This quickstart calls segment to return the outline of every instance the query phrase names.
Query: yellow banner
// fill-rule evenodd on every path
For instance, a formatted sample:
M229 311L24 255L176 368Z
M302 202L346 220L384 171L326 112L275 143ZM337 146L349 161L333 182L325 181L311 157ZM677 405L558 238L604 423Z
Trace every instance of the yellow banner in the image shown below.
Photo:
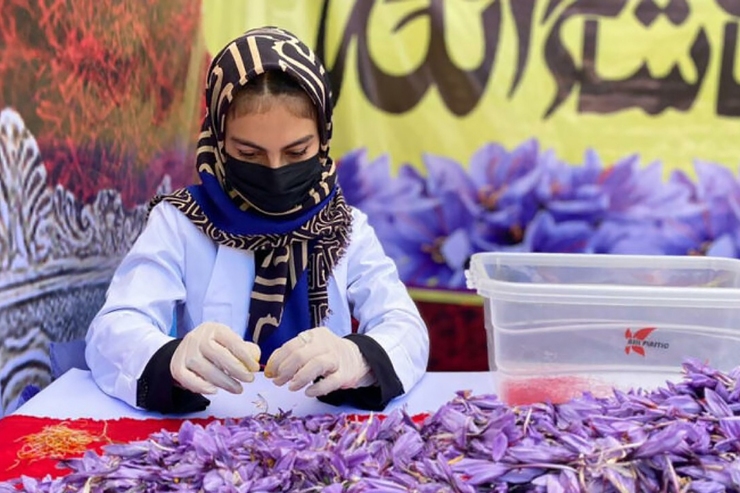
M395 167L405 162L418 166L422 152L438 154L466 163L475 149L488 142L498 142L511 149L532 136L567 162L580 163L586 149L594 148L606 163L637 152L644 161L662 160L668 170L678 168L689 171L692 160L700 159L736 166L740 149L734 139L740 129L740 77L735 66L740 7L730 0L659 1L646 0L560 1L515 0L501 1L427 0L396 2L373 0L269 0L207 0L204 6L206 41L211 53L245 29L266 24L279 25L295 32L322 55L339 94L333 147L336 158L356 147L367 147L370 158L388 152Z

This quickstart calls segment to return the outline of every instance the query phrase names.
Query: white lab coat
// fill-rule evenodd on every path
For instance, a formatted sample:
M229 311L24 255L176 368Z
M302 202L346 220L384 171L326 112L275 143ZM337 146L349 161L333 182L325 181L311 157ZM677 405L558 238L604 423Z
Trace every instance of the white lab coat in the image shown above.
M135 407L137 382L147 363L156 351L173 338L170 333L176 303L182 303L177 315L179 338L205 321L219 322L229 326L243 338L246 330L251 288L255 273L253 253L219 245L206 236L171 204L162 201L152 211L144 230L114 273L104 305L92 322L86 337L86 359L95 381L103 391ZM416 384L426 370L429 352L429 341L427 329L398 275L392 260L385 255L373 230L362 212L353 209L352 235L346 254L336 266L328 284L328 296L331 313L324 325L337 334L345 335L351 332L351 314L360 322L359 332L369 335L386 350L406 393Z

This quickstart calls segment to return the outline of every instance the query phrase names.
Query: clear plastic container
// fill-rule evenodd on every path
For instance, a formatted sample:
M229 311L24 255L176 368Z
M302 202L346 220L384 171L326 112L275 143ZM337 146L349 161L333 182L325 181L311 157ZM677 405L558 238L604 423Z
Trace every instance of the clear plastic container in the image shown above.
M611 394L612 389L652 388L681 379L681 364L689 357L697 358L720 370L729 370L740 364L740 260L709 257L526 253L501 253L475 253L466 274L468 286L487 299L484 305L490 369L496 371L500 397L511 405L547 400L561 402L587 391L599 396Z

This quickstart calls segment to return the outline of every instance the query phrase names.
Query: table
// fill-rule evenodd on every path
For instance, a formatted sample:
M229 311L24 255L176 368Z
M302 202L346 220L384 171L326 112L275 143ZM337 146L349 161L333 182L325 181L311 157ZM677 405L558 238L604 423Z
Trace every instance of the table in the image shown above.
M133 408L121 401L105 394L97 387L89 371L72 369L56 380L13 413L19 415L65 419L77 419L82 418L105 419L128 418L147 419L169 417L156 413ZM290 410L294 415L303 416L310 414L347 412L359 414L367 412L346 406L333 406L305 396L302 391L292 392L285 387L277 387L260 372L254 382L246 385L243 394L236 395L223 391L209 397L211 404L205 411L177 416L183 418L201 418L214 417L218 418L243 417L265 411L272 413ZM469 390L476 394L486 394L495 393L496 385L494 372L430 372L408 393L393 400L383 412L387 413L398 408L405 408L409 415L433 411L453 398L457 390Z

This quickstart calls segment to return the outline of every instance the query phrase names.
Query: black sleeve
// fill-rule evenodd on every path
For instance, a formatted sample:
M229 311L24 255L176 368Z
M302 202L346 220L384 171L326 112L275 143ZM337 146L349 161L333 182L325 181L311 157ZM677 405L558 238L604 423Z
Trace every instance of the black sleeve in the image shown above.
M357 408L378 411L382 411L391 400L404 392L403 386L394 369L391 361L385 350L372 338L363 334L350 334L345 337L358 345L361 353L373 372L377 380L377 384L372 386L353 389L340 389L323 396L317 397L320 401L334 405L348 404Z
M137 383L137 406L148 410L157 411L164 414L187 413L202 411L210 404L210 400L201 395L177 386L171 374L170 363L175 351L182 339L176 339L167 343L152 356Z

